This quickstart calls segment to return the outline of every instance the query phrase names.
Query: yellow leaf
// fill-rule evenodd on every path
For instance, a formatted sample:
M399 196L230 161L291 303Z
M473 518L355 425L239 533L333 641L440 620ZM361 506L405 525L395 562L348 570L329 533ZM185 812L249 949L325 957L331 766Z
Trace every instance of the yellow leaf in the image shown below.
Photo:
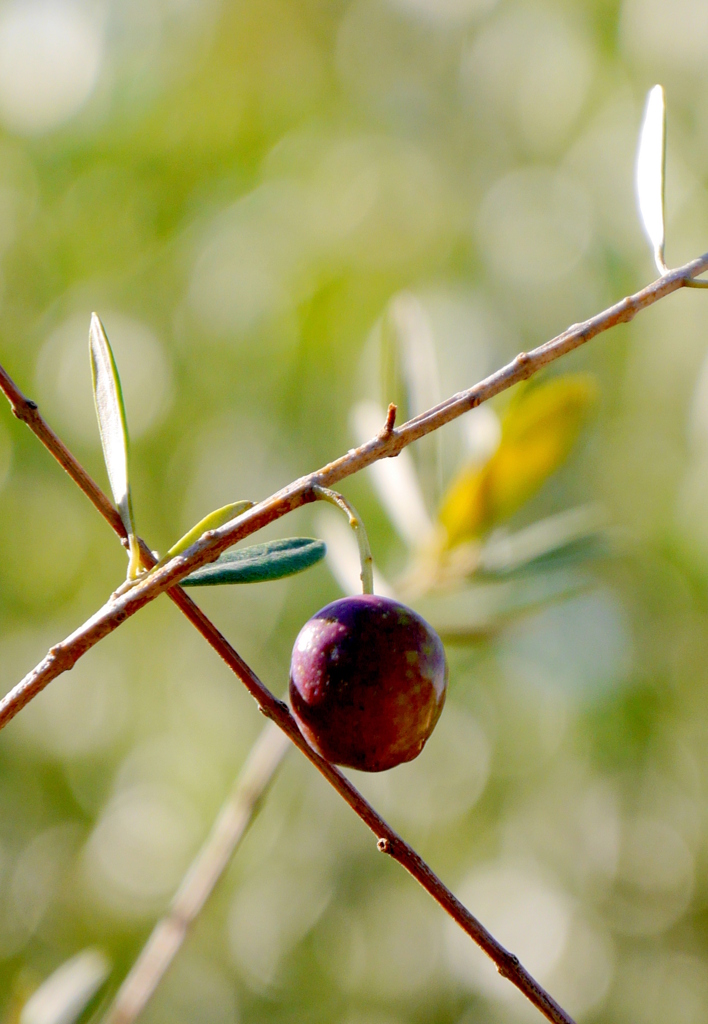
M474 539L510 516L533 495L566 458L576 440L586 414L596 395L597 389L594 379L586 374L558 377L539 385L528 385L519 389L508 407L502 423L502 435L498 448L485 464L466 466L452 483L442 502L439 518L446 531L449 546Z

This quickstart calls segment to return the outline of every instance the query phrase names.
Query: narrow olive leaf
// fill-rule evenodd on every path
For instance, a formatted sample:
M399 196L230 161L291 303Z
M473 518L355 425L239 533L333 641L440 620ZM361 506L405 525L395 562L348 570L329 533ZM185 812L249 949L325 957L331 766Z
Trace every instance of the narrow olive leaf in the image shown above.
M120 379L113 354L104 328L97 314L92 313L89 335L89 347L93 384L94 397L105 463L114 500L129 538L130 545L128 579L136 579L140 565L140 557L133 514L129 480L127 423Z
M181 586L207 586L221 584L252 583L275 580L296 574L310 567L323 559L326 553L326 545L320 540L308 538L287 538L226 552L215 561L199 569L181 581Z
M184 536L169 549L160 564L165 562L183 552L193 544L207 531L217 529L254 506L254 502L247 500L242 500L222 507L210 513L189 530Z
M665 232L665 207L664 200L666 144L666 108L664 88L657 84L648 93L643 121L640 133L636 164L636 191L640 215L644 229L653 248L655 262L660 274L666 273L667 269L664 258Z
M60 966L33 994L25 1005L20 1016L20 1024L74 1024L106 981L111 969L110 962L100 950L90 948L84 950Z

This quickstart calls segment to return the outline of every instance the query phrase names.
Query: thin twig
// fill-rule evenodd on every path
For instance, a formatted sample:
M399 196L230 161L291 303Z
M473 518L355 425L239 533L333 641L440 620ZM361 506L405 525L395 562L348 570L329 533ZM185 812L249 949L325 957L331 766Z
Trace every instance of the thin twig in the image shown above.
M49 426L40 414L36 403L26 397L0 365L0 388L10 403L13 414L27 425L99 511L116 533L126 548L128 543L127 533L117 510L60 439Z
M259 707L305 755L319 770L374 833L378 849L396 858L440 905L491 958L502 975L506 977L554 1024L573 1024L572 1019L528 973L515 955L507 951L456 898L415 851L399 837L337 768L320 758L304 739L286 705L275 698L212 623L178 586L168 593L258 701ZM50 449L61 464L65 447L60 442ZM94 502L99 509L111 504L94 484L102 501ZM43 422L44 430L34 430L40 438L47 434L56 437ZM154 564L154 557L144 544L146 564ZM12 383L3 370L0 386L4 391L7 382ZM71 456L71 465L80 475L85 473ZM32 418L31 426L41 420L35 406L36 417ZM161 969L156 959L151 958L156 970ZM90 488L81 487L90 496Z
M143 1010L180 948L191 926L203 907L252 821L272 780L290 745L285 734L272 723L268 723L250 753L247 761L220 812L209 835L187 873L166 915L157 923L141 953L120 987L101 1024L133 1024Z
M313 487L331 485L379 459L397 455L405 446L480 404L616 324L632 320L636 313L683 286L708 268L708 253L589 320L575 326L530 353L521 353L514 361L473 388L455 395L383 437L378 437L320 470L291 484L244 515L236 525L207 533L200 541L132 591L107 604L64 642L55 646L41 663L10 692L0 705L0 728L52 679L72 666L79 657L126 619L194 569L215 559L221 552L239 540L314 498ZM272 695L222 636L219 651L256 699L261 710L281 728L336 789L379 838L378 847L402 864L494 961L501 975L508 977L547 1018L557 1024L570 1024L571 1019L521 965L516 956L506 951L462 905L409 845L397 835L335 767L319 757L304 740L287 706ZM219 633L204 616L202 633Z

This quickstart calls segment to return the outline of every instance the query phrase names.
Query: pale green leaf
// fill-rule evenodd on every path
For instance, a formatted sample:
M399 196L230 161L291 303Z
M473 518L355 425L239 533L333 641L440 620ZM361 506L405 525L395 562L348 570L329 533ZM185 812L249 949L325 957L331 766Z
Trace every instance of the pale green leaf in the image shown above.
M212 512L201 520L170 548L160 564L180 554L192 545L207 531L217 529L254 506L254 502L247 500L242 500L222 507Z
M61 965L32 995L21 1012L19 1024L74 1024L104 983L110 973L111 965L107 958L100 950L90 948L84 950Z
M666 273L664 257L665 231L664 197L666 142L666 108L664 91L662 85L656 85L648 93L643 121L640 133L636 165L636 190L640 215L644 229L652 245L656 264L660 273Z
M140 563L132 505L129 478L129 447L126 415L119 375L111 347L102 323L97 314L92 313L89 335L89 347L95 405L104 457L112 493L130 542L130 564L127 576L132 579L137 575Z

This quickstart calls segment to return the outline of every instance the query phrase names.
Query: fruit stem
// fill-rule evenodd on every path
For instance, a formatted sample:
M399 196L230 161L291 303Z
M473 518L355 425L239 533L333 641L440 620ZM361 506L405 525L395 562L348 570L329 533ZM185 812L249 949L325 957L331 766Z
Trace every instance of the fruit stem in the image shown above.
M373 594L373 560L367 534L362 520L352 505L338 492L316 484L311 488L317 500L327 501L341 509L347 515L350 525L355 533L358 545L361 567L360 575L363 594Z

